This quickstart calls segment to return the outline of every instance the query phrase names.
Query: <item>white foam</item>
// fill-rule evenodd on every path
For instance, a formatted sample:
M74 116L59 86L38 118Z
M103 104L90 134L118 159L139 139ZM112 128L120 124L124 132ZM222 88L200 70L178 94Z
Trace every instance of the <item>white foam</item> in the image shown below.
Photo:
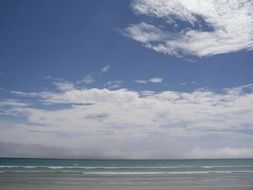
M253 168L253 165L224 165L226 166L218 165L215 165L211 166L201 166L199 167L207 169L214 168Z
M166 175L166 174L168 175L173 174L171 175L176 175L193 174L208 174L212 173L221 174L241 173L253 173L253 169L252 171L195 171L177 172L99 172L101 171L95 172L83 172L83 174L88 175Z
M91 166L40 166L42 165L34 166L23 166L17 165L9 166L11 165L8 165L4 166L0 166L0 168L28 168L26 169L41 168L58 169L93 169L112 169L110 170L117 169L170 169L191 168L195 168L195 166L146 166L148 167L144 166L95 166L97 167Z
M61 166L49 166L44 168L55 169L63 169L67 167Z
M6 166L0 166L0 168L25 168L30 169L37 168L37 166L24 166L12 165L14 166L8 165L4 165Z

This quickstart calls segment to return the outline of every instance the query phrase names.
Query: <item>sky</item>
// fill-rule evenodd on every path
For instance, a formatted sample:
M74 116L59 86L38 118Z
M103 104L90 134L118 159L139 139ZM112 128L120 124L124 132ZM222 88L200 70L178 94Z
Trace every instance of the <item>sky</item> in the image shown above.
M81 1L56 0L0 0L0 157L78 158L121 159L160 159L215 158L253 158L253 14L253 2L249 0L130 0L123 1L113 0L102 1L98 0Z

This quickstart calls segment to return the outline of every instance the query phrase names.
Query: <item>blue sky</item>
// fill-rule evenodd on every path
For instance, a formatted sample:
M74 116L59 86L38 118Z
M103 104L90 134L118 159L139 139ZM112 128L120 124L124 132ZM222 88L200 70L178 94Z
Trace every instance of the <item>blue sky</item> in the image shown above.
M60 152L71 153L75 157L124 158L171 158L234 157L253 157L252 135L253 111L251 104L253 100L252 86L253 82L253 52L253 20L251 14L253 6L250 0L222 2L192 0L188 1L146 0L120 1L116 0L100 1L67 1L63 0L45 1L31 0L19 1L1 0L0 5L0 95L1 99L0 108L0 140L1 156L26 156L57 157L53 153L56 148ZM43 151L39 154L35 151L22 151L28 146L43 147ZM178 153L178 149L190 150L184 154ZM110 155L100 149L111 150ZM154 146L144 145L152 141ZM129 152L125 156L122 152ZM208 140L204 144L203 139Z

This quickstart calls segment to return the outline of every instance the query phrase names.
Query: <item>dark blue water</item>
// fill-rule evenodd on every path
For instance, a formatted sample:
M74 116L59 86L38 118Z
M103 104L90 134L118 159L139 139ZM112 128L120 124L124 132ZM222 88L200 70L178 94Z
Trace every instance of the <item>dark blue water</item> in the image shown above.
M205 184L210 185L214 184L229 185L237 184L248 185L253 185L253 159L232 159L198 160L66 160L44 159L0 159L0 184L7 183L45 183L49 184L53 183L82 184L95 184L99 183L120 184L139 184L143 183L176 184Z

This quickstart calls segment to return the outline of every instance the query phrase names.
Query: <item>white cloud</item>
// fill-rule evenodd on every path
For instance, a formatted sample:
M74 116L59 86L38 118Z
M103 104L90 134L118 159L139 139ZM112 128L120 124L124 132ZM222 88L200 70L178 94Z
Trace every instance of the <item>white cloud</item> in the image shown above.
M7 118L0 121L0 143L6 143L2 146L22 146L46 147L51 150L64 150L66 156L71 155L79 157L132 158L187 158L228 157L253 157L253 142L253 93L252 84L238 87L226 89L220 93L209 90L198 90L191 92L184 92L168 91L158 92L148 91L138 92L125 89L114 90L93 88L89 89L69 88L63 91L53 92L48 91L27 93L14 91L17 98L0 101L0 110ZM37 104L33 104L33 99L26 104L23 97L36 99ZM46 150L44 154L50 154Z
M135 83L142 84L147 84L149 82L146 80L135 80Z
M124 81L117 80L113 81L109 81L104 85L110 89L116 89L120 88L123 82Z
M52 83L58 88L56 89L58 89L62 91L64 91L73 90L74 88L74 84L70 82L66 81L56 81Z
M109 65L107 65L101 69L101 72L108 72L108 70L109 70L111 66Z
M105 66L99 70L98 71L87 74L83 79L77 81L76 84L78 85L80 84L84 84L89 85L94 83L100 78L102 74L108 72L111 66L109 65L107 65Z
M151 78L147 80L135 80L135 83L141 84L156 83L162 83L163 81L164 80L160 77L154 77L152 78Z
M186 28L177 33L168 31L159 25L142 22L138 24L133 24L123 30L123 34L135 40L140 42L145 46L159 52L172 55L187 54L199 56L199 57L232 52L243 50L253 50L253 18L252 14L253 10L253 2L250 0L205 0L207 1L199 0L136 0L132 2L132 7L135 13L164 20L171 30L173 26L178 26L173 23L179 20L189 23L192 27ZM201 23L200 18L208 25L213 29L205 32L204 30L206 26ZM195 28L197 24L200 28Z
M163 79L159 77L153 77L155 78L151 78L150 77L149 82L154 83L162 83Z
M194 85L198 83L196 81L192 81L190 82L183 82L179 83L179 85L183 86L190 85Z
M93 75L89 74L90 75L86 75L82 80L77 81L77 84L85 83L86 84L91 84L96 82L96 80Z
M209 149L197 148L193 149L192 154L194 155L198 155L199 158L241 158L241 155L244 155L245 158L251 158L253 154L253 149L241 148L233 148L227 147L225 148Z

